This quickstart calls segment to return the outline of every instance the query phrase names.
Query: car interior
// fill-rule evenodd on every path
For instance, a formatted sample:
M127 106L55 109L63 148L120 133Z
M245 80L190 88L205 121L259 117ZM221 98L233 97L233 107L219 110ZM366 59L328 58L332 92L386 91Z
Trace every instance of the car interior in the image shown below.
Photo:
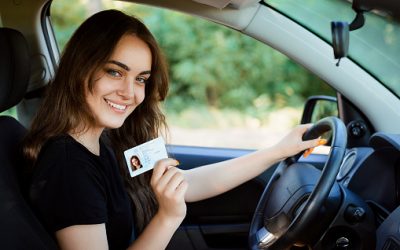
M347 48L354 38L352 28L335 26L337 34L336 46L312 32L276 7L271 1L237 0L212 1L204 0L185 1L181 0L126 0L138 4L168 9L205 19L237 31L279 51L315 74L336 90L336 96L311 96L304 105L301 123L314 123L313 128L308 131L304 139L326 136L329 142L329 152L325 154L312 154L306 158L300 154L284 160L253 179L226 193L203 201L188 204L187 216L180 227L175 233L167 249L209 250L246 249L400 249L400 91L391 85L386 84L355 60ZM39 105L47 84L55 74L60 54L51 21L51 0L26 1L5 0L0 2L0 113L16 106L18 118L0 114L0 240L2 249L58 249L53 237L46 231L29 206L26 192L29 181L21 154L20 144ZM252 152L248 149L168 145L168 151L178 159L186 169L234 158ZM400 22L400 5L394 1L354 1L348 7L356 15L373 10L377 13L386 12L392 22ZM317 114L321 103L332 103L338 112L337 116ZM399 77L392 81L400 86ZM330 26L326 32L331 33Z

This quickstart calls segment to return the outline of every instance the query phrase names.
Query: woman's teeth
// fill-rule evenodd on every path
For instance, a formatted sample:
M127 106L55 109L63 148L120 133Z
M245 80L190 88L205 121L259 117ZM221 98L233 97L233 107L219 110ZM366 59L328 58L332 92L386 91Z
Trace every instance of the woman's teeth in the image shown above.
M108 100L105 101L110 105L110 106L119 110L125 110L127 106L125 105L120 105L112 102Z

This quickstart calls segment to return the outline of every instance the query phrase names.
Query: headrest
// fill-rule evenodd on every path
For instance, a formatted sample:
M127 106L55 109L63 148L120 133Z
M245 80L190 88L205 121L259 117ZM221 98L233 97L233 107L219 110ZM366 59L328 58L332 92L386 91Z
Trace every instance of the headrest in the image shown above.
M21 101L26 91L29 82L30 70L30 65L28 45L26 40L20 32L9 28L0 28L0 102L0 112L4 111L12 107Z

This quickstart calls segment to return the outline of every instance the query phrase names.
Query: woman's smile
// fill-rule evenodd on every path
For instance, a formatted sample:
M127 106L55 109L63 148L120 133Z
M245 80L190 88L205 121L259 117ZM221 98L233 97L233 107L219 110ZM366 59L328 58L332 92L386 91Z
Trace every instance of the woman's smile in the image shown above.
M111 101L107 99L104 99L106 102L112 109L113 110L119 113L124 113L129 105L127 104L118 104L115 102Z

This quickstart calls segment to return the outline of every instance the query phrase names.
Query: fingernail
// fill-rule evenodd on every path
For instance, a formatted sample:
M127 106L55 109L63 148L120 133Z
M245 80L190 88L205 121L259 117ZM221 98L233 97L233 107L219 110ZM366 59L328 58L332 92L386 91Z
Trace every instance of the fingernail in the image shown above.
M326 139L319 139L318 144L318 146L323 145L324 145L328 142L327 141Z
M179 161L175 159L177 163L177 165L180 165L180 162Z
M313 152L314 148L310 148L308 149L303 153L303 157L306 158L307 157Z

